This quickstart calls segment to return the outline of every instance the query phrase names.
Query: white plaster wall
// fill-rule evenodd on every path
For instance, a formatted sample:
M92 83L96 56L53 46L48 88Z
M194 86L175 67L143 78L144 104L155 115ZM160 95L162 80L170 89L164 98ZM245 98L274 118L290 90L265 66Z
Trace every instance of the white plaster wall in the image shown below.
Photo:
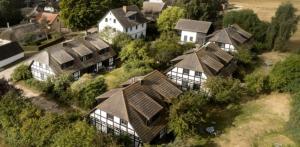
M34 61L32 65L31 66L31 71L33 75L34 78L41 81L47 80L47 78L51 76L55 76L55 74L51 68L48 66L50 65L48 65ZM41 79L41 74L44 74L44 79Z
M138 28L136 28L136 26L131 27L131 29L127 28L128 32L126 33L129 34L131 37L132 35L132 39L133 37L134 39L136 34L138 39L139 38L142 36L142 33L145 37L146 35L146 33L147 23L142 24L144 25L140 24L139 23Z
M92 117L96 116L96 118L100 120L106 122L106 120L108 124L116 126L119 128L119 127L124 131L128 132L128 133L136 136L139 137L138 134L135 133L134 129L130 123L128 121L127 125L128 129L127 128L122 126L121 124L120 126L120 118L116 116L112 116L114 117L113 120L113 121L106 119L107 117L107 112L97 109L89 115ZM98 118L97 115L104 117L102 118ZM98 114L96 115L93 114Z
M0 63L0 68L4 67L5 66L18 60L24 57L24 53L24 52L11 57L4 60L1 60Z
M125 29L123 27L113 14L109 11L105 16L105 17L102 18L98 25L99 31L100 33L104 28L109 27L114 28L118 31L123 32L125 32ZM107 20L109 21L105 22L105 18L109 19ZM114 18L116 21L116 23L114 23Z
M195 43L197 38L197 33L196 32L182 31L181 34L181 41L184 42L189 42ZM187 41L184 40L184 37L187 36ZM190 41L190 37L193 37L193 39L194 40Z

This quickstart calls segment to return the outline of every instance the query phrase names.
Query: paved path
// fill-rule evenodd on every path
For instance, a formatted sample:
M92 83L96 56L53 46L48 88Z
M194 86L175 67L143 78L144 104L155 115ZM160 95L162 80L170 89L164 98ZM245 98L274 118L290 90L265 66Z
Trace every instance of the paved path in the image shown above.
M42 109L46 110L47 112L60 113L64 113L64 111L61 107L60 109L59 106L56 102L52 101L49 100L41 95L41 93L33 91L19 84L13 84L16 88L20 89L23 91L23 95L31 100L32 103ZM11 78L11 76L15 68L22 64L30 64L34 55L33 57L29 57L29 58L8 68L0 72L0 78L4 78L8 80L12 79Z
M32 90L19 84L15 84L15 87L22 90L23 91L23 95L31 100L32 103L38 107L47 111L47 112L58 113L64 113L64 109L60 108L58 104L56 102L52 101L49 100L41 95L41 93L32 91Z

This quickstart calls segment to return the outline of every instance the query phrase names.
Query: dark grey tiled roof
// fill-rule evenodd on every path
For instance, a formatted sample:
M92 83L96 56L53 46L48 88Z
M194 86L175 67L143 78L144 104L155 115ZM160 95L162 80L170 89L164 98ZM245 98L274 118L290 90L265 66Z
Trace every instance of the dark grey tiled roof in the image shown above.
M110 10L121 24L122 26L126 28L134 26L141 24L147 23L148 21L145 17L141 12L137 6L133 5L130 6L126 6L120 8ZM132 19L132 20L125 16L127 16L128 15L135 15L136 19ZM126 7L126 11L125 13L124 9ZM134 14L135 13L137 14Z
M210 38L209 41L213 42L217 42L222 43L235 45L240 44L242 44L246 42L252 38L252 34L249 33L244 30L237 25L235 24L227 28L225 28L221 30L216 31Z
M143 2L143 13L158 13L162 12L162 11L165 7L166 6L165 3L153 2L152 2L147 1Z
M204 73L208 76L212 76L219 75L223 69L228 69L224 67L231 66L230 62L233 61L233 56L219 48L216 44L212 43L208 43L200 48L197 48L189 51L183 55L180 56L172 60L172 62L176 62L175 67L179 67L181 68L188 69Z
M128 121L133 127L143 142L148 143L154 139L167 124L167 113L166 109L165 102L170 102L170 100L179 96L183 92L179 89L161 73L157 71L153 71L153 72L132 82L129 86L122 88L114 89L109 91L98 97L99 98L108 98L104 102L100 103L96 108L107 112L115 116L119 117ZM158 119L148 126L143 120L145 119L150 119L159 113L161 119Z
M59 74L64 72L69 73L73 73L89 67L96 64L96 63L101 62L110 58L116 56L116 55L115 51L111 48L109 47L107 52L103 54L99 54L100 49L93 45L90 41L93 40L95 41L99 39L96 35L92 34L87 37L79 38L55 45L48 48L43 52L39 53L33 60L36 60L43 63L47 64L53 69L55 73ZM85 61L81 61L80 56L81 53L85 54L88 53L84 50L81 50L83 48L87 49L92 52L92 58ZM68 62L73 60L73 64L63 70L60 65ZM79 54L74 50L81 47L80 54ZM102 41L101 44L103 43Z
M23 52L24 52L24 51L20 45L16 42L12 42L2 45L0 45L0 61L3 60L4 60L11 57L19 54Z
M200 21L185 19L180 19L177 23L175 27L175 29L180 30L195 32L203 33L207 34L210 29L212 25L212 23L210 22L204 21Z

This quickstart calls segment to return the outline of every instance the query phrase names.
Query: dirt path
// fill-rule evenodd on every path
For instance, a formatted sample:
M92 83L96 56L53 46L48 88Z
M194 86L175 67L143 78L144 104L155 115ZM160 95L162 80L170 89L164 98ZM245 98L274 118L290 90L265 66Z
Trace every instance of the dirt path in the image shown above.
M289 94L275 93L271 93L273 94L261 96L259 99L243 104L242 113L237 117L233 123L233 127L227 129L224 134L214 140L216 144L222 147L251 147L255 145L260 146L274 146L275 144L288 145L295 145L289 138L279 133L282 131L285 124L289 119L290 105L290 101L291 99Z
M23 95L31 100L32 103L42 109L48 111L46 112L60 113L64 113L64 109L60 108L58 104L55 102L48 100L45 97L41 96L41 93L33 91L30 89L29 89L26 87L19 84L16 84L15 87L22 90L23 91Z

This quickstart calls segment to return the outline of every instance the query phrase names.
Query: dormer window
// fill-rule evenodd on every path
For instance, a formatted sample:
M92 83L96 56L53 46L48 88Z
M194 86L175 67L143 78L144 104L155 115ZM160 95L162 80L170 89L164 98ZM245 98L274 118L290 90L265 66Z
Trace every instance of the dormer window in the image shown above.
M53 58L61 67L63 69L67 68L73 65L74 58L64 50L58 50L51 53L51 58Z
M81 61L83 62L88 60L92 58L92 54L91 54L81 57Z
M90 49L83 45L82 45L72 48L78 55L79 56L81 61L83 62L90 59L91 57L92 59L92 53L93 53Z
M102 55L106 53L106 51L107 53L109 49L107 48L103 48L105 49L101 49L99 52L100 55Z

